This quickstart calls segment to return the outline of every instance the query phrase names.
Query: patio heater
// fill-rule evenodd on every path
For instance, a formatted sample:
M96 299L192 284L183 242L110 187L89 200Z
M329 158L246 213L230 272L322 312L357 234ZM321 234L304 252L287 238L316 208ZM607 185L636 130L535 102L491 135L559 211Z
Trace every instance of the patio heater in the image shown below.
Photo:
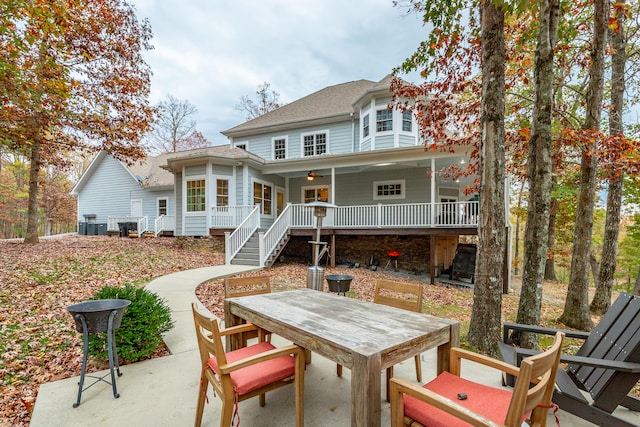
M334 208L338 206L325 202L317 201L306 204L305 206L314 209L313 213L316 218L316 239L308 242L313 245L313 266L310 266L307 271L307 288L322 291L324 282L324 269L318 265L320 260L327 250L327 242L320 241L321 236L322 220L326 215L327 208Z

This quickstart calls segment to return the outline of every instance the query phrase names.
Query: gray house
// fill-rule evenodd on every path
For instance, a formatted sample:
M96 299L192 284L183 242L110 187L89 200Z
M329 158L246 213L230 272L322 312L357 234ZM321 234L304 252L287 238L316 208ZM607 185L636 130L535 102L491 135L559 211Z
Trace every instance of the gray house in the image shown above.
M387 261L390 252L401 252L399 263L415 270L430 270L432 274L451 265L460 238L477 234L478 198L464 192L475 176L455 181L438 172L454 164L467 162L471 147L448 151L425 151L413 115L389 107L392 97L390 88L391 75L378 82L360 80L327 87L257 118L221 132L231 141L229 145L166 154L148 160L147 170L135 172L104 154L99 166L92 165L73 191L79 196L79 213L102 213L105 202L130 216L135 217L134 203L142 203L142 213L149 218L147 228L158 232L149 219L160 217L159 198L168 197L166 215L175 217L173 233L177 236L224 236L227 262L269 266L281 256L306 255L310 253L309 240L314 240L315 218L308 202L323 201L336 205L323 219L322 239L328 243L331 264L340 259L366 263ZM115 198L108 203L104 198L105 187ZM117 187L110 183L117 177L124 183ZM172 177L171 186L165 186L165 174ZM91 200L92 192L103 193ZM117 193L122 200L114 201Z

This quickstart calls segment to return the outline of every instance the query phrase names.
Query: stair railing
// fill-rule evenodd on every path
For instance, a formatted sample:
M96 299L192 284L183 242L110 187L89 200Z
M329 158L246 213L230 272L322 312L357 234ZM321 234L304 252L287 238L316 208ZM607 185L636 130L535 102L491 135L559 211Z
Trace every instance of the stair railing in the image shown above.
M268 259L279 244L286 236L289 230L291 223L291 219L292 207L291 203L287 203L285 208L271 226L265 233L260 233L261 237L260 242L260 260L261 266L265 266Z
M260 204L257 204L250 213L232 233L225 232L225 254L226 264L230 264L231 260L235 257L244 245L260 226Z

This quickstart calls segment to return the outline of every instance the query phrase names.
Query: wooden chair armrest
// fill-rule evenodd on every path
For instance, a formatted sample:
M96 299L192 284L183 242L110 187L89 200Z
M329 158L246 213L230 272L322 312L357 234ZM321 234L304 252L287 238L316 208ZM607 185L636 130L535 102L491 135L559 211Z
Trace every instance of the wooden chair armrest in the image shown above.
M586 339L591 335L587 332L581 331L557 329L516 323L510 322L504 322L503 327L503 342L508 343L509 330L517 331L539 333L547 335L555 335L559 331L564 332L567 338Z
M476 426L485 426L498 427L498 424L466 408L454 401L446 398L409 381L394 377L390 381L390 385L392 406L402 405L402 400L398 393L406 394L455 416L466 422Z
M610 369L623 372L632 373L640 373L640 363L634 362L627 362L601 359L592 357L572 356L561 356L561 362L563 362L606 369Z
M265 361L288 355L292 355L295 357L304 357L304 353L302 348L296 345L290 345L283 347L277 348L242 359L234 362L219 366L219 370L220 374L228 374L236 370Z
M233 326L228 327L220 331L220 336L227 336L239 334L245 332L256 331L260 328L252 324L248 323L249 324L244 324Z
M562 354L561 353L560 362L606 369L610 369L623 372L634 373L640 373L640 363L634 362L627 362L602 359L590 357L566 355ZM516 355L516 360L519 362L522 358L540 353L539 351L521 348L514 348Z
M519 368L503 361L463 349L455 347L451 349L451 358L464 359L472 361L495 369L517 377L519 373Z

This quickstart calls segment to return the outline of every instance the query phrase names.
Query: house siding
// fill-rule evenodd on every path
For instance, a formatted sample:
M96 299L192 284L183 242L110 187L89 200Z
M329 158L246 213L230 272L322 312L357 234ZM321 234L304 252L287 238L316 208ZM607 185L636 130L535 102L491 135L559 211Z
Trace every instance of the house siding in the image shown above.
M416 169L406 169L402 170L382 170L374 172L365 172L357 174L336 175L336 187L337 187L335 204L342 206L381 204L412 203L425 203L430 201L430 182L423 171ZM381 181L391 181L400 179L405 180L405 198L401 199L374 200L373 195L373 188L374 182Z
M207 224L207 220L205 215L184 216L184 236L201 236L208 235Z
M84 214L96 214L96 223L106 223L109 216L126 216L131 214L131 200L143 200L143 207L145 202L150 203L151 197L155 202L155 195L149 196L145 190L132 176L119 161L111 156L105 156L96 169L91 177L78 194L78 221L84 221Z
M182 173L176 171L175 175L175 210L176 214L175 223L176 230L175 231L175 235L180 236L184 235L182 231L183 231L183 180Z

